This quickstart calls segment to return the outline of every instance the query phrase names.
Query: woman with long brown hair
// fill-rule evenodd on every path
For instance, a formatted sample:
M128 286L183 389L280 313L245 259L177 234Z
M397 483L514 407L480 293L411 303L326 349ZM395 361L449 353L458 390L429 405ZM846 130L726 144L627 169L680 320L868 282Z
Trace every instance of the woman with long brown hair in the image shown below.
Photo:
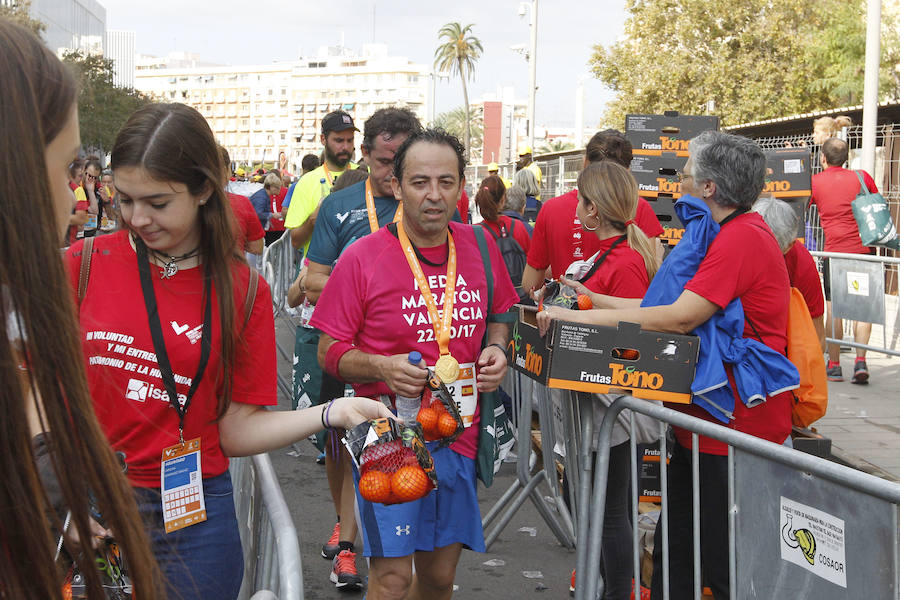
M522 290L522 274L526 265L526 259L530 244L530 237L523 223L517 223L512 217L502 214L506 203L506 186L498 175L490 175L481 182L474 199L483 220L480 224L498 244L504 256L509 274L521 299L527 298L527 293ZM513 238L519 249L505 241L500 241L504 238Z
M118 133L110 156L124 229L113 235L95 238L92 249L80 242L68 251L71 282L77 289L86 252L90 259L89 281L81 287L80 315L89 382L98 418L112 446L125 454L129 478L137 494L139 510L149 529L154 553L166 577L167 593L189 599L234 598L241 586L243 558L234 510L227 457L248 455L280 448L329 426L350 428L366 419L391 415L382 403L364 398L349 398L300 411L270 412L264 407L276 403L275 336L270 289L246 263L235 245L230 205L222 182L223 163L213 135L201 113L183 104L153 104L137 110Z
M69 221L75 197L68 185L68 167L77 156L80 145L74 77L37 37L25 29L0 19L0 79L5 90L0 95L0 169L0 202L3 217L0 222L0 338L8 341L0 344L0 470L4 479L0 494L0 598L48 599L61 597L66 566L55 561L57 539L67 512L71 514L66 544L84 578L90 597L105 597L94 558L85 542L81 552L74 539L89 540L97 530L90 521L90 494L128 559L132 583L142 599L157 599L157 573L130 489L93 413L84 370L72 300L58 248ZM21 181L34 185L27 203L21 201ZM48 466L42 483L38 463Z

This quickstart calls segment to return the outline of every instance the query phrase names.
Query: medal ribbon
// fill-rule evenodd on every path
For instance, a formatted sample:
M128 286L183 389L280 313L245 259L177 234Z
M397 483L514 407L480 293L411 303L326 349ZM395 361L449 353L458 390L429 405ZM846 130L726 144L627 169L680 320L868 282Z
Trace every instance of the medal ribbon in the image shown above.
M436 302L431 292L426 278L416 255L415 249L404 231L402 221L397 223L397 231L400 244L426 305L435 334L441 356L449 355L449 346L455 290L457 266L457 258L454 241L449 231L447 233L448 252L446 281L442 317L438 314Z
M374 233L379 230L379 224L377 218L377 214L374 201L374 197L370 182L367 178L365 186L366 205L370 228L370 232ZM398 223L401 219L402 215L402 203L399 202L392 222Z

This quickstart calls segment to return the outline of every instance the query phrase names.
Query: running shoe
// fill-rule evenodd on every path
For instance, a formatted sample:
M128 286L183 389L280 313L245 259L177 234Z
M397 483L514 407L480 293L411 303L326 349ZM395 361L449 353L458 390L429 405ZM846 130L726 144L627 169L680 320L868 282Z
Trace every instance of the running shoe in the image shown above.
M339 522L335 524L332 534L327 542L323 545L321 553L322 557L329 560L333 560L340 551L339 541L340 533L340 524Z
M570 597L574 597L575 593L575 581L576 571L574 568L571 575L569 590L569 593Z
M334 557L332 571L330 575L330 581L339 589L355 589L361 587L362 581L358 573L356 565L356 554L348 550L342 550Z
M844 381L842 373L842 369L840 365L835 365L827 368L826 373L828 381L832 381L839 382Z
M855 363L851 383L858 384L868 384L869 374L865 360L857 360Z

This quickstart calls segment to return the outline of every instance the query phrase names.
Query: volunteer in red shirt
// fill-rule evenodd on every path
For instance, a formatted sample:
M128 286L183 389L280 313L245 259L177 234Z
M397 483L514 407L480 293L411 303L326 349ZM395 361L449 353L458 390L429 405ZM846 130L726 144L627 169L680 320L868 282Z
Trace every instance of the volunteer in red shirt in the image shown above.
M596 238L599 248L590 258L573 262L566 271L567 279L580 282L579 293L641 301L658 267L653 245L634 220L639 198L637 184L632 175L626 168L612 161L599 161L586 166L577 179L578 199L576 214L585 235ZM602 572L604 576L605 598L629 598L631 591L632 526L629 518L630 430L617 420L611 439L602 542ZM616 396L592 394L595 430L599 431L607 407ZM555 401L566 402L564 390L549 390ZM555 318L569 320L568 313L560 311Z
M597 236L585 235L577 216L578 193L577 189L544 202L534 227L531 246L528 256L528 263L523 276L523 288L536 289L542 285L548 266L553 279L563 275L567 267L575 260L582 260L593 255L599 248ZM584 162L585 166L604 160L611 160L628 169L632 159L632 148L630 143L619 131L610 129L596 133L587 145ZM656 238L664 232L648 202L639 198L634 220L648 238L652 239L657 259L661 260L662 246Z
M721 227L697 269L674 304L638 308L639 301L619 300L623 308L574 311L570 320L614 327L621 321L637 323L647 330L688 334L737 298L741 301L747 320L756 326L756 331L746 324L742 337L758 339L774 351L785 354L790 284L785 263L775 238L759 214L748 212L764 187L766 158L757 144L747 138L710 130L691 140L682 183L684 193L703 200ZM716 598L729 597L728 488L727 446L714 440L699 435L699 468L701 481L700 544L702 571ZM669 466L669 519L670 597L676 600L693 598L692 464L690 431L675 427L676 440ZM781 445L791 431L791 391L786 391L748 409L736 396L732 428ZM543 332L562 309L550 307L536 316ZM674 405L670 406L706 421L714 418L695 405ZM662 569L659 563L653 574L652 598L662 598ZM661 527L656 528L654 564L662 555Z
M117 135L111 156L125 230L93 240L89 282L79 310L88 380L98 419L113 449L124 453L130 479L156 557L166 578L167 597L206 599L236 597L241 586L243 556L234 510L227 457L249 455L280 448L316 432L324 421L350 427L368 418L390 414L380 403L362 398L322 407L278 414L263 407L276 404L275 343L270 291L266 283L250 270L236 250L222 178L223 165L211 129L198 111L183 104L153 104L135 111ZM67 257L72 286L77 289L84 245L83 241L69 249Z
M419 397L426 381L426 369L408 363L408 352L418 349L429 366L455 364L452 392L467 428L450 446L428 442L440 485L421 500L387 506L357 498L365 554L370 557L368 599L377 600L400 598L451 598L457 565L463 546L484 552L484 540L477 500L475 462L479 429L478 394L497 389L506 371L507 323L492 322L497 313L504 313L518 300L495 243L485 236L494 282L491 305L482 258L474 227L451 222L464 181L465 153L459 141L441 130L429 130L411 135L397 150L394 159L393 193L404 209L401 220L357 240L343 252L325 286L310 323L322 331L318 358L327 370L353 383L358 394Z
M265 233L249 199L245 196L227 192L228 199L235 221L235 235L237 246L242 252L261 256L263 249L263 240ZM224 146L218 145L223 167L224 183L229 182L231 160L227 150Z
M784 201L771 197L765 197L758 200L753 207L753 211L759 213L769 226L784 255L791 287L797 288L804 298L822 347L825 352L825 328L824 323L825 303L821 279L814 259L807 249L797 240L799 216L793 208Z
M282 173L282 186L276 196L272 198L271 215L268 229L265 233L265 243L268 245L277 240L282 236L285 230L284 223L284 214L286 211L283 205L285 199L289 188L291 184L291 176L287 174Z
M860 176L869 192L877 193L878 189L872 177L864 171L854 171L843 168L848 158L849 148L846 142L837 138L829 138L822 144L820 159L824 170L813 176L811 203L817 206L825 239L824 251L857 254L873 254L875 249L862 246L857 225L852 213L851 203L861 191ZM826 331L831 332L832 337L842 338L843 326L842 318L832 318L830 274L827 257L823 266L824 290L827 308ZM829 381L844 381L840 364L840 343L829 343L827 371ZM866 350L857 348L851 383L868 384L869 374L865 360ZM854 326L854 342L867 345L871 334L871 323L857 321Z

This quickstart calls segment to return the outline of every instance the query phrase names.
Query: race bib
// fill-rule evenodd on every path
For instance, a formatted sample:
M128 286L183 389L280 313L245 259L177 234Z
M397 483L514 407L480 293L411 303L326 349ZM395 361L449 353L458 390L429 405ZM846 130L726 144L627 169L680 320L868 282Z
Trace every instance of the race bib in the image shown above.
M207 520L203 490L201 463L200 437L164 449L162 454L161 469L161 499L165 530L169 533Z
M459 376L456 381L450 384L445 384L451 394L463 421L464 426L467 428L473 424L474 416L478 401L478 394L476 384L475 363L461 363ZM434 369L433 365L429 368Z
M299 324L304 327L311 328L309 324L314 312L314 306L305 298L300 308Z
M97 214L87 214L87 220L84 225L84 229L96 229L98 224Z

